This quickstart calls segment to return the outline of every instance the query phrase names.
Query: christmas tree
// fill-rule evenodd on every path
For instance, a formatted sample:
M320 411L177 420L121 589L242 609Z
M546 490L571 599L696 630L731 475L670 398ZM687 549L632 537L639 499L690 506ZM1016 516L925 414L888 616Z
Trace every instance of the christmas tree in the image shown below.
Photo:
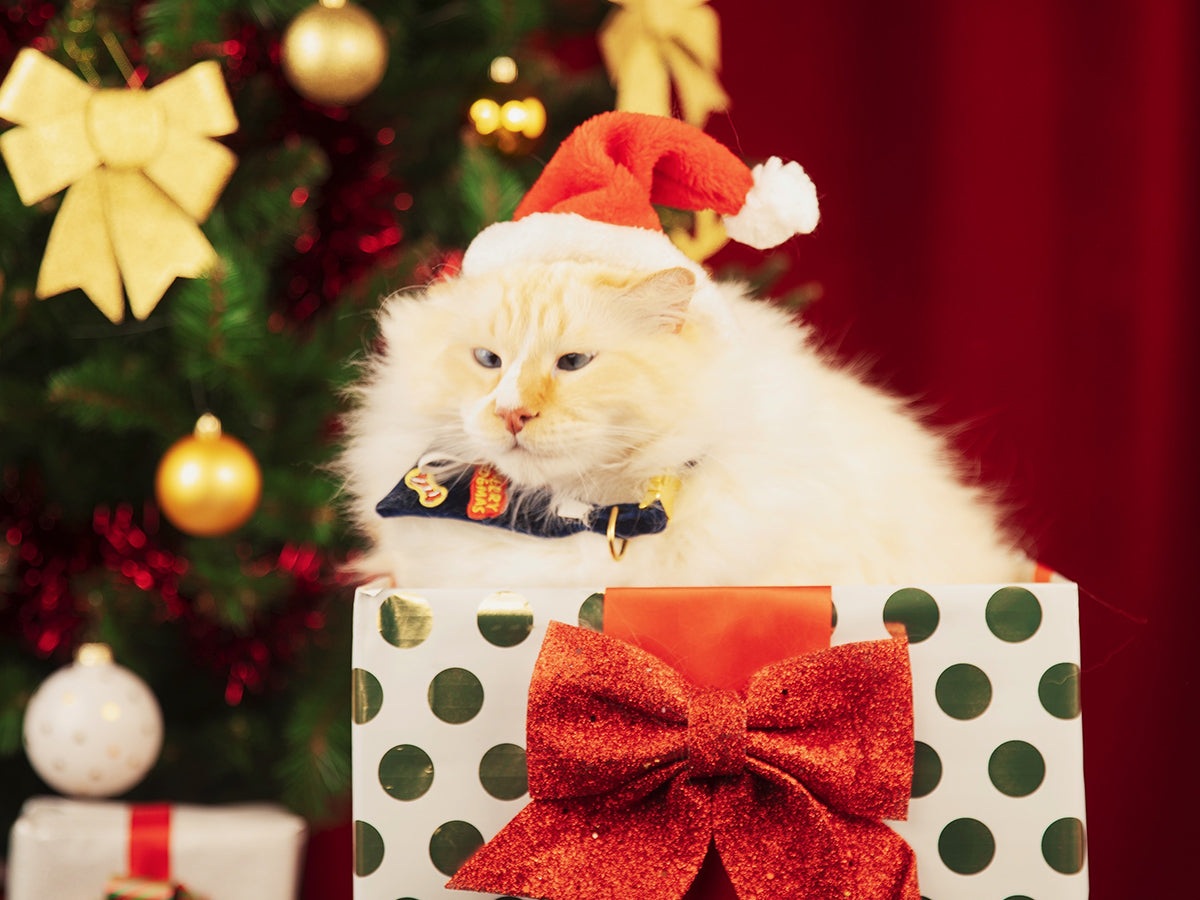
M191 801L277 800L314 819L343 811L349 780L349 577L344 573L355 547L337 511L337 484L327 468L338 444L339 391L373 337L372 313L382 295L453 270L456 252L485 224L505 218L539 171L538 147L555 146L580 120L613 106L613 94L596 48L595 31L610 8L603 0L384 0L322 10L310 0L127 0L12 5L0 18L0 78L25 65L61 88L51 106L98 91L113 101L80 112L101 165L124 164L135 195L156 197L90 217L69 209L94 181L95 161L71 174L54 143L23 153L47 95L21 96L29 79L10 78L0 98L6 166L0 177L0 676L0 828L7 832L24 798L47 791L22 753L22 720L32 692L84 642L103 642L154 690L164 713L165 741L157 766L127 797ZM243 509L216 517L188 505L186 477L160 466L167 452L201 454L209 434L191 432L204 413L213 414L243 465L233 500ZM217 67L236 121L188 137L195 152L181 154L162 132L199 117L203 96L193 103L181 87L198 63ZM183 185L209 179L212 201L167 203L145 181L171 152L184 163ZM375 71L345 70L321 51L348 34ZM129 111L160 85L172 86L164 127ZM287 38L304 13L305 40ZM198 247L191 260L173 228ZM49 73L65 69L75 86ZM34 181L48 192L31 199Z

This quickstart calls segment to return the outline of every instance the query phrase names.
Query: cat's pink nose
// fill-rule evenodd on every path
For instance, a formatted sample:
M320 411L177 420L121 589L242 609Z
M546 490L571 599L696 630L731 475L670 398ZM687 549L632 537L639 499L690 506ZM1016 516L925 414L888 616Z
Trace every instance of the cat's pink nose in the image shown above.
M524 428L526 423L537 415L524 407L518 407L509 409L497 407L496 414L505 424L508 431L515 436Z

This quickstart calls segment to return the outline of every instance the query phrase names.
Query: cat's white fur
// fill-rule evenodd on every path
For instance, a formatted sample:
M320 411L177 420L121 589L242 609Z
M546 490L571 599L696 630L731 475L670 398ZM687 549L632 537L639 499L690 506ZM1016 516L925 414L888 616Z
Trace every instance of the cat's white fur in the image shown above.
M740 287L696 280L686 269L613 275L610 267L560 261L511 266L512 271L460 278L387 300L380 317L386 351L370 360L348 421L349 439L341 464L355 521L372 542L361 572L410 587L487 586L917 583L1028 581L1033 567L999 526L997 510L981 490L964 485L943 440L918 423L905 404L829 363L811 348L807 332L769 304L746 297ZM622 561L611 559L606 537L589 532L559 539L527 536L476 523L415 517L382 519L373 509L418 459L431 450L475 462L490 462L520 486L548 487L564 506L638 501L651 475L677 473L683 483L666 532L632 539ZM538 413L515 438L496 414L497 401L504 407L519 403ZM555 368L559 356L595 352L594 361L575 372ZM476 346L500 355L503 367L487 370L472 357Z

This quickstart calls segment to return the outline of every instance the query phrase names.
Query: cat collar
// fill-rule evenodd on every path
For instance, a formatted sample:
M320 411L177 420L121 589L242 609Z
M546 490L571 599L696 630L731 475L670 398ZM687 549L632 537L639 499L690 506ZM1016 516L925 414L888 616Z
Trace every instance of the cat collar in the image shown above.
M439 483L434 474L418 465L409 470L404 477L375 507L382 517L423 516L474 521L534 536L553 538L589 531L607 536L611 555L616 561L623 557L629 538L659 533L666 529L680 483L678 478L667 474L651 478L645 495L639 503L583 507L580 516L563 516L551 508L549 495L544 492L532 492L513 499L506 479L489 466L468 467L459 471L446 485Z

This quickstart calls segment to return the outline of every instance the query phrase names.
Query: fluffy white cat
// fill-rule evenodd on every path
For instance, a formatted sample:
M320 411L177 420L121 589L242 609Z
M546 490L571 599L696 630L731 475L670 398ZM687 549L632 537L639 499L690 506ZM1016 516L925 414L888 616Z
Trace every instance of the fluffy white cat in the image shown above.
M983 491L966 485L943 440L917 422L906 405L820 358L806 332L781 311L682 267L662 269L570 260L518 263L474 277L460 277L389 298L381 312L383 351L369 360L348 421L349 440L341 464L353 517L372 545L359 566L364 577L385 576L404 586L708 585L997 582L1029 580L1033 566L1000 525L996 507ZM501 503L531 522L578 532L557 538L530 534L467 518L440 518L445 509L420 504L421 492L459 485L481 464L507 481ZM610 506L640 501L656 477L678 485L665 529L623 540L604 534ZM384 517L375 508L390 493L415 514ZM401 481L421 461L416 484Z

